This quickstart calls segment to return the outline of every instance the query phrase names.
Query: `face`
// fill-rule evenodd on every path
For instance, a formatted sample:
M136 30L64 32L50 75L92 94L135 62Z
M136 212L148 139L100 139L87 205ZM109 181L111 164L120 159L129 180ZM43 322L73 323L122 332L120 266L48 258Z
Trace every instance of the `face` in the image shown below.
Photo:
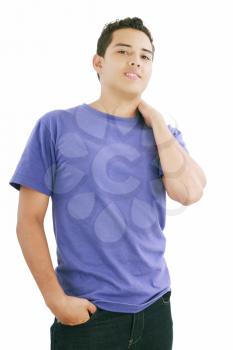
M97 55L94 56L93 60L93 64L96 71L100 76L100 82L103 89L110 89L114 92L138 96L144 91L150 79L152 71L152 45L147 35L141 31L129 28L123 28L125 29L120 29L113 32L113 38L111 43L106 50L104 58ZM125 73L134 73L137 75L127 74Z

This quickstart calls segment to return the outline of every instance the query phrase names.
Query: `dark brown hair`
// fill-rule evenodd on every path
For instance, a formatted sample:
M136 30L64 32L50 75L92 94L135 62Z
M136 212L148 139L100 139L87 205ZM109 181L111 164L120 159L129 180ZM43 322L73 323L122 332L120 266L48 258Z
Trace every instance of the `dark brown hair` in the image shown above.
M97 48L96 52L99 56L104 57L107 48L110 44L112 41L113 32L119 29L126 28L130 28L142 31L143 32L147 35L151 43L152 47L153 57L154 55L154 51L155 49L153 43L153 39L150 32L146 26L144 26L143 22L140 18L136 17L132 18L128 17L121 20L116 20L116 21L105 24L105 25L97 42ZM100 80L99 75L97 72L98 79Z

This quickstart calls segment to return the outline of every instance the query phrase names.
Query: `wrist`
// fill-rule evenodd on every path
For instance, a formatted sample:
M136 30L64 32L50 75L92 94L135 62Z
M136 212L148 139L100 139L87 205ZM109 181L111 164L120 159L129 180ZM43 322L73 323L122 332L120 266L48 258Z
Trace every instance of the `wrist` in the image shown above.
M56 293L51 293L50 295L45 298L45 302L48 308L50 308L52 310L56 309L57 307L62 305L65 301L66 297L66 294L62 291L60 291Z

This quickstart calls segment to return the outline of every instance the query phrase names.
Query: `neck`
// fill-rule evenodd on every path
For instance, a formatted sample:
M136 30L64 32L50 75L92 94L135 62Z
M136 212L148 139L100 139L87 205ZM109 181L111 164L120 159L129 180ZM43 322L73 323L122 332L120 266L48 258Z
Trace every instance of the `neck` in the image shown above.
M124 98L121 97L123 96L117 96L116 94L112 95L108 95L101 93L101 95L98 100L95 101L90 104L92 107L97 109L105 113L107 113L113 115L125 117L133 117L136 113L137 107L140 101L140 97L132 97L124 96Z

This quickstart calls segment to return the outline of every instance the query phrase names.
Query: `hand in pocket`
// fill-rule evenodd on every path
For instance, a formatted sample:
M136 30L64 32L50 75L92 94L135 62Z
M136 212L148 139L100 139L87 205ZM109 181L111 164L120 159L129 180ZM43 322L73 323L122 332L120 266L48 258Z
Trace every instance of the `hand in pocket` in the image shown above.
M97 307L92 303L88 300L84 298L80 298L66 295L55 302L50 308L53 313L57 319L61 324L72 326L84 323L88 321L92 315L94 313L97 311Z

